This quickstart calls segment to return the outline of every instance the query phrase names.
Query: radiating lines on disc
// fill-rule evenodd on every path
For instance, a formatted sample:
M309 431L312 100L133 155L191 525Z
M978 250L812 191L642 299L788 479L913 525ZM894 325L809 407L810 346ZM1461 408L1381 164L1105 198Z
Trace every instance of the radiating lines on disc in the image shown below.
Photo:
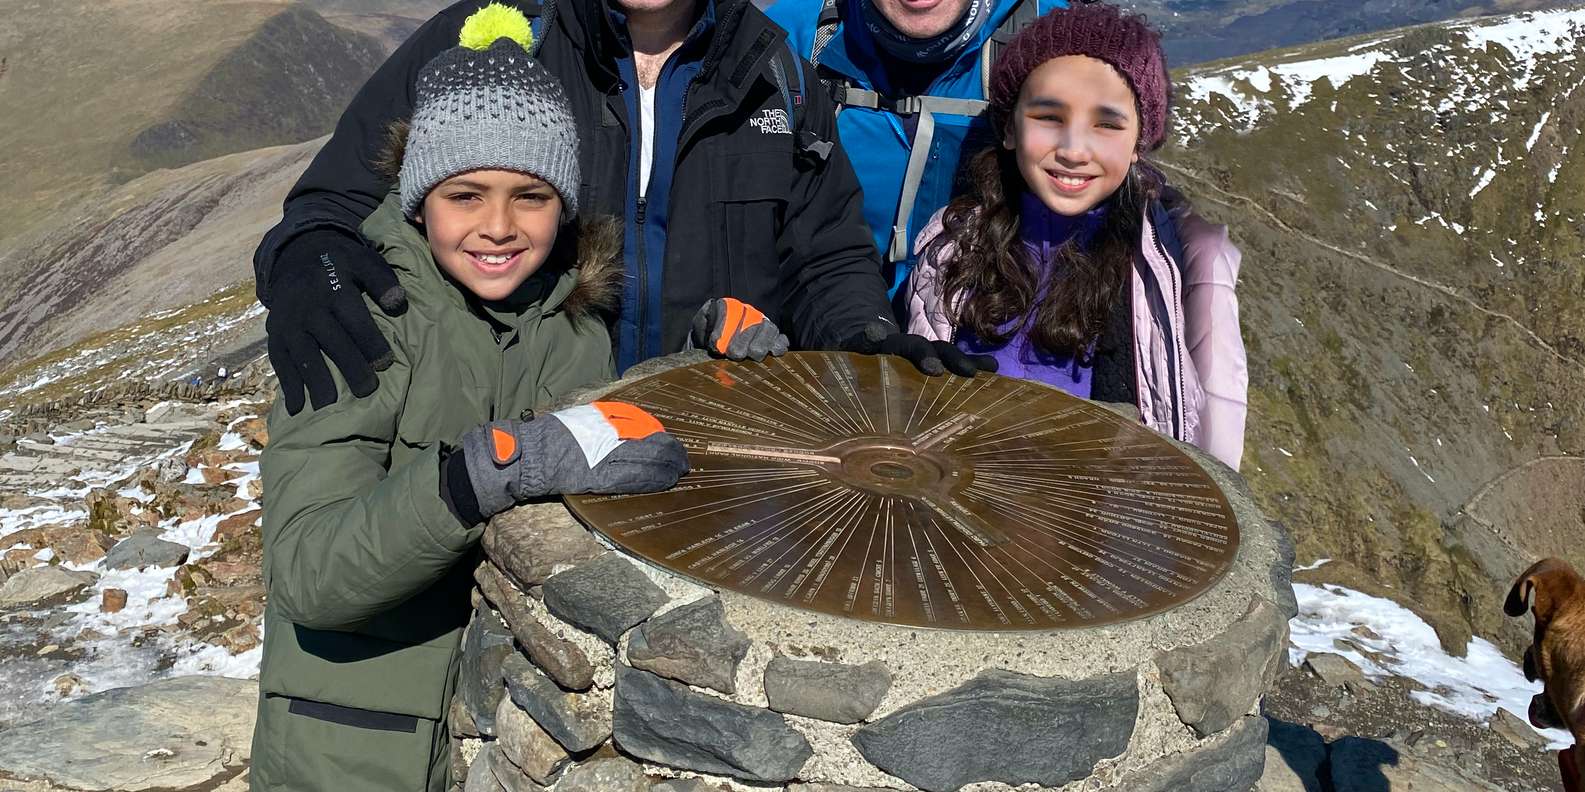
M1018 631L1109 624L1169 609L1209 589L1231 566L1238 549L1237 521L1219 487L1189 455L1128 418L1037 384L997 377L925 377L900 358L797 352L761 363L710 362L663 372L608 395L650 408L688 448L693 469L673 490L648 495L569 498L578 515L626 551L715 588L835 616L917 627Z

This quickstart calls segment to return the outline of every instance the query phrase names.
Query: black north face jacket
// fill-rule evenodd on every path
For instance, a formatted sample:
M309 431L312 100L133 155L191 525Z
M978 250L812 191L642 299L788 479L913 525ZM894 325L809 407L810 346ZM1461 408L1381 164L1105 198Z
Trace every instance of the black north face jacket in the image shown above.
M836 137L835 108L808 66L786 48L785 33L746 0L705 0L700 22L677 57L690 61L690 79L680 83L684 110L675 141L656 139L656 155L672 149L669 189L657 192L654 178L646 202L637 198L632 120L631 49L604 0L565 0L543 9L527 0L511 0L547 29L537 59L563 83L581 135L580 210L627 218L626 290L615 338L619 367L683 348L692 316L708 298L731 295L761 308L802 348L833 348L861 333L870 321L893 322L877 253L863 215L859 183ZM437 14L401 46L358 93L322 149L286 199L283 220L266 235L254 258L263 300L278 250L294 236L316 228L335 227L352 233L379 206L391 185L374 167L391 121L412 116L415 76L433 56L455 45L462 23L484 0L464 0ZM664 76L656 104L667 101Z

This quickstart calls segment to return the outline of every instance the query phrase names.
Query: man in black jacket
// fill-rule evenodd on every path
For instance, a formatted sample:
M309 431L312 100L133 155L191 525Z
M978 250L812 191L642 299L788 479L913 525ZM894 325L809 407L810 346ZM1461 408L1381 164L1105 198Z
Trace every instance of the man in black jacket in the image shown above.
M529 0L508 0L536 20L539 61L564 84L582 140L580 207L626 218L626 285L615 335L619 371L645 359L683 349L694 313L711 297L732 296L757 307L787 332L796 347L898 353L929 374L950 370L966 376L994 364L899 331L891 312L855 174L836 137L834 107L809 68L787 48L784 33L746 0L561 0L541 7ZM316 408L335 401L335 385L324 359L327 355L359 397L372 392L391 351L373 324L360 292L367 293L389 314L405 310L405 298L384 261L357 235L357 227L382 201L390 185L375 165L390 123L411 116L415 75L436 53L455 44L461 23L485 1L464 0L439 13L403 44L358 93L328 141L288 196L282 221L266 235L254 257L260 300L268 306L269 349L290 413L302 409L304 388Z

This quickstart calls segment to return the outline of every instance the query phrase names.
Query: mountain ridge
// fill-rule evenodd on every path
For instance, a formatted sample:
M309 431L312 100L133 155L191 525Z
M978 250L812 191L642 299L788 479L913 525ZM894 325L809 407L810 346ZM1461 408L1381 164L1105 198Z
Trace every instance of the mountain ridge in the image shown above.
M170 0L160 3L113 0L6 0L0 52L7 66L0 82L0 144L8 153L0 162L0 246L8 246L33 224L55 218L81 200L151 171L263 146L300 142L327 133L356 89L384 57L384 46L371 37L331 24L310 8L283 0Z
M1523 627L1500 616L1500 588L1532 559L1556 551L1580 564L1580 552L1547 539L1561 523L1585 528L1566 503L1506 509L1505 524L1473 518L1465 506L1492 481L1523 490L1531 475L1552 475L1537 459L1585 453L1585 411L1565 395L1585 388L1585 277L1574 263L1585 249L1581 184L1585 168L1577 143L1585 112L1585 8L1571 8L1441 23L1263 54L1260 58L1195 67L1181 72L1177 129L1162 164L1206 213L1229 223L1246 257L1240 292L1251 363L1251 414L1244 469L1268 513L1293 527L1302 560L1334 558L1308 579L1396 590L1435 626L1450 648L1459 650L1472 632L1490 636L1511 654L1526 641Z

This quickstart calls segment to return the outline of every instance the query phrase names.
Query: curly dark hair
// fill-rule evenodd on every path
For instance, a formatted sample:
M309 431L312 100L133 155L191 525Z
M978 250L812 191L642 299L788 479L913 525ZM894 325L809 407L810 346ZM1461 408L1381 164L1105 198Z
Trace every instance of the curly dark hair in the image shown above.
M1026 188L1012 151L993 145L973 156L965 170L966 190L947 205L943 215L943 231L920 254L938 259L943 301L954 308L953 324L991 346L1003 344L1025 329L1030 343L1045 354L1069 354L1086 364L1116 300L1127 283L1140 237L1143 212L1150 201L1161 196L1161 175L1141 160L1132 166L1122 185L1104 201L1106 219L1086 247L1071 240L1057 250L1053 266L1062 275L1046 287L1020 238L1020 201ZM947 245L953 248L952 255L940 260Z

